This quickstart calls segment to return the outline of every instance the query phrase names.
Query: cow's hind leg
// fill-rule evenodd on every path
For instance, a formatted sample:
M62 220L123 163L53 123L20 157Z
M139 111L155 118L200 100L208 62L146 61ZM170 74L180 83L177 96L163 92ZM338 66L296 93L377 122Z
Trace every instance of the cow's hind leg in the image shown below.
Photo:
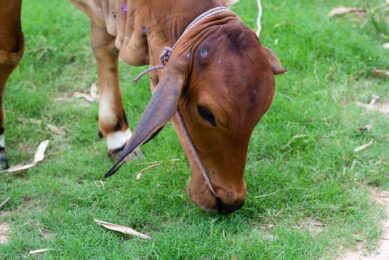
M96 59L98 73L99 93L99 132L106 138L110 157L115 158L123 149L127 140L129 139L131 135L123 106L121 93L119 85L118 72L118 51L115 46L115 38L108 34L105 28L97 25L92 22L91 25L91 43ZM139 149L131 156L142 156L142 155Z
M0 168L3 169L8 168L8 161L5 152L5 136L4 138L5 125L4 96L5 85L9 76L16 67L22 57L24 48L24 43L23 34L21 28L20 18L21 10L21 0L15 0L11 1L5 0L0 0Z

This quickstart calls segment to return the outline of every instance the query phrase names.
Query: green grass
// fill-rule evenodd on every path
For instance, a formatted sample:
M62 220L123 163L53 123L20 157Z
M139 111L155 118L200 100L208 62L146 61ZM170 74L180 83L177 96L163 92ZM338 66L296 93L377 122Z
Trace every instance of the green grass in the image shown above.
M0 176L0 201L11 196L11 200L2 210L8 213L0 215L0 221L11 224L10 244L0 247L0 259L17 259L27 257L29 249L49 248L54 250L41 254L42 259L87 259L170 258L307 259L328 258L341 252L342 247L355 247L361 239L370 249L374 248L381 231L382 208L372 202L367 187L374 186L389 190L389 120L381 114L367 111L356 106L357 101L368 103L373 93L379 95L383 101L389 99L389 81L370 77L370 71L376 68L389 69L388 51L382 50L383 38L371 23L364 24L354 15L342 18L327 18L326 14L336 5L366 6L366 0L264 1L264 13L262 42L275 51L289 73L277 78L277 90L273 106L257 127L251 140L246 169L248 195L244 208L227 217L205 213L190 202L186 190L190 169L171 125L150 143L142 148L147 158L122 167L121 172L101 186L98 181L112 164L106 155L105 141L97 140L97 104L84 106L81 101L57 101L60 97L71 96L74 91L88 88L96 78L94 58L89 46L89 20L66 1L40 1L23 2L23 24L26 37L26 52L23 60L8 82L6 93L7 124L6 135L8 155L13 165L30 159L41 140L51 139L44 163L24 174ZM141 70L121 64L121 83L128 119L133 129L150 97L148 82L145 78L136 86L130 80ZM94 224L93 218L130 226L153 237L150 242L123 236L103 229ZM242 0L234 9L248 25L254 28L256 16L255 1ZM134 176L150 162L163 160L159 166L147 172L139 181ZM47 122L65 129L69 135L60 138L45 128ZM300 225L313 219L324 224L313 233ZM373 146L364 151L354 154L354 148L370 141L374 140ZM359 133L355 128L373 123L373 130L367 133ZM374 0L368 5L377 6L381 1ZM49 237L40 235L40 230L50 233ZM352 168L353 159L359 162ZM181 160L172 162L173 157ZM297 134L303 137L293 139Z

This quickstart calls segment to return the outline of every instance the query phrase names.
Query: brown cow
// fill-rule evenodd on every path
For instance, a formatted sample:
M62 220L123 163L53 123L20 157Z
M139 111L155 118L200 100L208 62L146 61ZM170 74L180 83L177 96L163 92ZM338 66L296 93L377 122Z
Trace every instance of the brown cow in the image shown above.
M229 213L241 207L246 195L246 189L243 177L249 139L255 126L271 104L274 92L274 74L284 73L284 70L274 55L260 44L256 35L243 24L236 15L228 11L223 11L198 22L191 30L186 33L174 51L164 69L150 74L152 90L154 94L133 135L128 141L120 160L108 174L113 174L121 164L121 160L155 135L171 118L184 151L189 160L192 171L192 176L188 190L192 201L207 210ZM224 5L223 0L203 0L193 1L163 0L159 1L143 0L70 0L91 18L91 42L96 57L100 90L99 123L100 130L107 139L109 150L114 154L121 150L127 139L131 136L124 112L118 79L118 55L128 64L136 66L148 64L157 66L160 62L159 55L165 46L172 46L183 33L188 24L198 16L208 10ZM6 49L6 62L1 61L1 68L6 67L4 81L17 63L14 56L21 57L23 41L20 25L20 1L18 1L18 23L11 24L12 32L19 31L18 38L8 43L10 36L6 33L6 43L14 46ZM0 0L2 12L6 1Z
M6 0L0 0L0 168L3 169L8 168L8 162L5 153L5 140L4 136L5 124L5 115L3 101L3 96L6 82L9 76L18 64L23 55L24 47L24 39L22 31L20 18L21 10L21 0L14 0L10 1Z
M191 200L206 210L229 213L241 207L246 195L246 186L243 178L249 140L253 129L272 103L275 83L273 74L283 73L284 70L273 53L261 45L254 32L248 29L235 14L229 11L223 11L199 22L183 36L163 70L150 72L152 97L132 136L128 142L121 158L106 176L110 176L120 167L125 156L150 139L172 118L173 123L192 170L192 175L188 189ZM101 51L96 57L102 61L99 67L99 77L108 77L104 81L108 85L102 87L112 90L110 97L115 97L115 107L111 109L120 123L125 121L117 78L117 68L113 69L115 47L119 49L119 57L129 64L135 66L149 64L153 66L160 64L160 55L165 46L173 46L190 22L206 11L224 5L223 0L204 0L190 1L168 0L153 1L149 0L72 0L72 2L88 15L92 22L92 45L95 51ZM180 125L180 113L184 121Z

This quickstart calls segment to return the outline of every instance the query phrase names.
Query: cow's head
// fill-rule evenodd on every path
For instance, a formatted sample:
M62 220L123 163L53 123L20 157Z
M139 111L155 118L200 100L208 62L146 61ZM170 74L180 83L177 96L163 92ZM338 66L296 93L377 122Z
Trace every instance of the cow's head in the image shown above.
M191 166L192 174L188 189L189 194L192 200L201 207L209 211L217 211L221 213L230 213L242 206L246 195L246 188L244 178L244 172L249 141L252 131L271 104L275 87L274 74L279 74L285 71L274 54L260 44L255 34L234 17L230 22L214 23L195 28L183 38L183 44L179 44L161 74L158 85L146 109L124 151L122 159L140 145L152 138L172 117L180 140ZM212 195L185 141L174 117L178 106L191 139L206 170L210 180L219 198ZM108 175L113 173L121 166L120 161L111 170Z

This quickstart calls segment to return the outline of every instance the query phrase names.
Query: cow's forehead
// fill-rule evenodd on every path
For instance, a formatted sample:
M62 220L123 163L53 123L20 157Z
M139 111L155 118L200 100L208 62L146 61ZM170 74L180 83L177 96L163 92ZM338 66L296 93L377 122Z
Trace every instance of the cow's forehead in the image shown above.
M184 37L185 44L180 45L174 57L183 57L190 52L190 56L187 84L182 93L183 101L190 102L191 105L205 105L212 113L216 107L216 116L221 113L229 121L237 125L247 124L248 129L258 121L266 109L268 101L266 96L273 96L270 92L274 83L271 79L273 76L271 68L263 54L261 45L255 33L251 31L236 17L229 17L229 21L213 25L209 23L200 30L197 26ZM198 113L193 108L190 113Z
M196 75L195 83L193 87L195 93L200 102L215 102L224 107L244 111L255 109L255 105L259 102L258 96L261 95L261 84L266 84L262 78L267 76L265 75L261 75L260 66L256 66L256 69L244 68L240 66L242 62L246 62L244 57L240 57L231 59L228 57L218 57L222 62L216 60L208 67L199 69ZM245 64L255 66L249 62L248 62Z

